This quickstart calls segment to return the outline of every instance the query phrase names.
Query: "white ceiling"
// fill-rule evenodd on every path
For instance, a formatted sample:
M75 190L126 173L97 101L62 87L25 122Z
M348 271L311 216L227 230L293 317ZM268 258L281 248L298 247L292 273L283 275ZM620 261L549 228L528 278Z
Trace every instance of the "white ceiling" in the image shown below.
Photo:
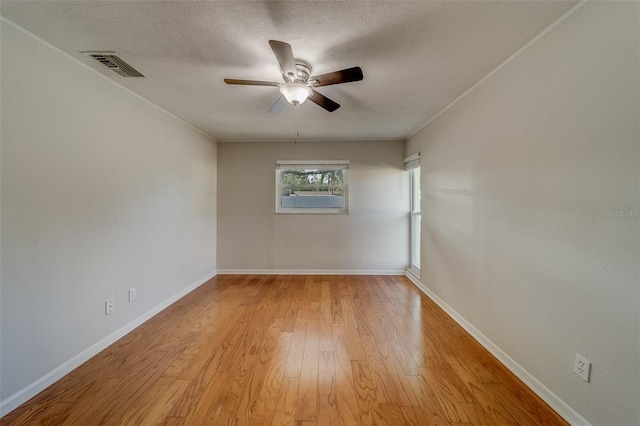
M0 10L3 16L142 96L188 122L220 141L251 140L291 140L299 130L299 140L357 140L406 138L574 5L575 1L292 1L277 2L257 1L3 1ZM319 88L319 92L343 105L335 112L329 113L309 101L296 109L290 105L280 114L267 113L279 96L277 87L231 86L224 83L223 78L281 81L278 65L268 43L269 38L291 43L295 56L311 62L315 75L356 66L363 68L364 81ZM113 50L149 78L124 79L102 68L79 51Z

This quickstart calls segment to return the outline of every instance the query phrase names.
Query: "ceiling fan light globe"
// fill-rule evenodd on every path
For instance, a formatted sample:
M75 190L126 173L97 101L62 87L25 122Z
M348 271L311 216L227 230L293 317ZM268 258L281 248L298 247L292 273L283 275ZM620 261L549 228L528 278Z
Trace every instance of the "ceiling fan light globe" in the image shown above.
M307 99L312 93L312 89L305 85L300 83L288 83L281 86L279 89L282 94L286 99L290 103L295 106L304 103Z

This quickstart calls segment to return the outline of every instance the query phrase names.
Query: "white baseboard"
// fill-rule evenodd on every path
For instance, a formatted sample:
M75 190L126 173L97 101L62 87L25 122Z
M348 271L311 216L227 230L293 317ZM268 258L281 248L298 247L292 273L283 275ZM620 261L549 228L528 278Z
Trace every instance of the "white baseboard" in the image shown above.
M482 333L432 291L421 282L414 274L406 273L406 276L426 295L431 299L486 349L513 373L563 418L572 425L590 426L589 422L545 386Z
M408 267L405 271L405 275L413 282L416 283L420 281L420 276L416 274L416 273L413 269L409 268ZM421 289L421 290L425 291L422 289Z
M177 293L118 330L109 335L73 357L51 371L17 392L0 402L0 417L4 416L36 395L85 362L160 312L209 280L218 274L213 271Z
M264 269L218 269L218 275L290 275L405 275L405 270L304 270L300 269L288 270Z

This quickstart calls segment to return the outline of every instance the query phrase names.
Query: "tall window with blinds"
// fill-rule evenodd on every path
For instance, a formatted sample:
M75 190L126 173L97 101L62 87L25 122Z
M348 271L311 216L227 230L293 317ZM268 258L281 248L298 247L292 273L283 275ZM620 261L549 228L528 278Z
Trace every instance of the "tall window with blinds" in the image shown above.
M410 271L418 277L420 277L421 259L421 253L420 249L421 243L421 202L420 179L420 154L418 153L405 159L405 169L408 170L410 189L410 254Z
M350 164L348 160L296 161L283 161L276 162L276 213L331 214L348 214L348 172Z

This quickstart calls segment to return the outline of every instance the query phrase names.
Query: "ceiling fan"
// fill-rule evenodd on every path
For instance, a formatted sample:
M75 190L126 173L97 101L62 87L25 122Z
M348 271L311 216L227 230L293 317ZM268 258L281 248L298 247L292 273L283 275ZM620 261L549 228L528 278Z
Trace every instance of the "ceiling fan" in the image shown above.
M363 75L360 67L354 67L317 76L311 76L312 67L307 61L294 57L291 46L287 43L270 39L269 43L279 64L284 83L251 80L229 79L224 79L225 83L237 85L270 86L278 87L282 95L271 108L270 112L278 112L284 105L283 99L295 106L303 103L308 99L328 111L333 112L341 106L334 101L317 92L314 88L319 87L350 82L363 80Z

